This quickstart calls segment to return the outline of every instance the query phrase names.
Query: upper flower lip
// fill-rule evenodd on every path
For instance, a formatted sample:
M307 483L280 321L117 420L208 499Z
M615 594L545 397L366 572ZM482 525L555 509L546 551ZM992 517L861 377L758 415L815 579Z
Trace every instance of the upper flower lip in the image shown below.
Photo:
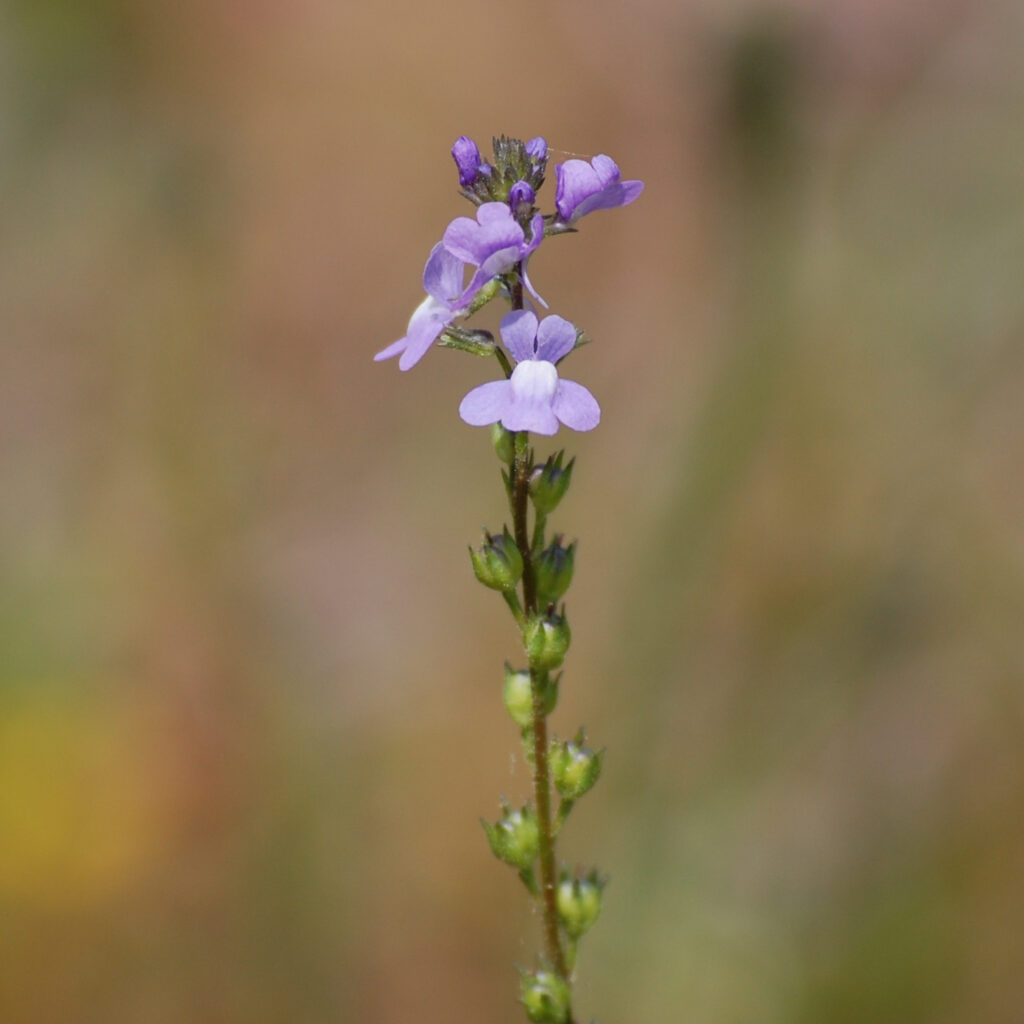
M550 315L538 324L538 317L532 311L520 310L507 313L501 323L501 336L517 363L527 360L543 360L553 364L558 362L574 348L578 331L572 323L557 315Z
M461 309L469 304L473 296L488 280L513 268L516 264L526 260L543 239L543 216L538 213L531 220L531 237L528 243L522 227L515 219L508 205L501 202L482 203L477 209L476 219L465 217L455 218L446 229L441 243L450 254L462 262L479 268L461 294L454 296L453 309ZM532 288L524 273L524 283L538 301L543 305L543 301Z
M568 223L596 210L612 208L629 204L641 194L645 184L640 180L622 181L618 165L609 157L601 153L589 162L579 159L572 159L556 166L556 208L561 221Z

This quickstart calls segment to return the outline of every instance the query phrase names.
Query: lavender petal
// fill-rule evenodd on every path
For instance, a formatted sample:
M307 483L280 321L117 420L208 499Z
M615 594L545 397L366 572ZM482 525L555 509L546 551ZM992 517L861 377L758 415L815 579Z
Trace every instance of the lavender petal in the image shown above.
M588 431L597 426L600 420L600 408L596 400L588 389L575 382L563 379L559 381L552 405L554 415L569 428L579 431Z
M449 303L462 293L465 263L446 249L440 241L432 249L424 269L423 284L425 291L440 302Z
M393 357L405 351L407 344L407 338L404 337L394 342L373 356L374 361L382 361Z
M442 245L450 254L463 262L478 266L482 260L477 258L477 241L479 230L479 224L473 219L466 217L457 217L449 224L444 233L442 240Z
M472 426L485 426L499 421L508 409L511 399L511 386L508 380L488 382L475 388L464 397L459 407L459 414L463 421Z
M576 206L572 218L577 219L591 212L602 209L608 209L627 205L636 199L642 192L644 188L644 182L636 180L611 184L601 191L585 199Z
M577 335L576 327L572 323L557 315L549 315L540 323L537 333L537 358L553 363L556 363L567 355L574 348Z
M505 315L500 322L500 332L503 341L517 363L535 358L535 341L539 324L536 315L527 310L516 310Z

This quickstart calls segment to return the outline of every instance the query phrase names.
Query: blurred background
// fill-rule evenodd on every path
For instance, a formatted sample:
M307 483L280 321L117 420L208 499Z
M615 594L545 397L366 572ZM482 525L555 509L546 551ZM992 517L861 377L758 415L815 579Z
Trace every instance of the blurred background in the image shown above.
M370 357L405 331L426 256L450 219L466 212L448 150L456 136L546 136L554 159L605 152L648 187L635 206L586 217L579 234L548 240L530 264L540 293L595 339L571 367L604 407L599 431L555 438L579 456L575 486L553 524L582 541L569 607L575 639L552 728L608 747L603 782L576 812L560 849L611 874L602 920L583 944L577 1002L581 1021L717 1024L1015 1024L1024 1012L1024 288L1024 8L1010 0L845 0L447 3L248 0L9 0L0 7L0 997L3 1024L519 1023L515 963L532 964L540 933L512 873L491 858L477 819L528 795L528 777L500 699L502 659L517 657L507 611L472 580L465 545L503 522L502 490L487 434L457 419L458 400L495 368L459 353L435 350L409 375Z

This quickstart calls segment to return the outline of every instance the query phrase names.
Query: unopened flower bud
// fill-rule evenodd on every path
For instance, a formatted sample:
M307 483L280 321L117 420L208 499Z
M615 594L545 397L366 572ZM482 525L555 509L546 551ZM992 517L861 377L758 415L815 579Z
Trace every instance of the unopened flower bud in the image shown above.
M547 155L547 145L546 140L542 137L535 137L526 142L525 147L526 152L534 161L541 161L546 159Z
M538 604L543 607L557 602L567 591L571 583L574 570L575 541L566 548L561 545L561 536L556 536L551 544L539 554L534 564Z
M469 548L474 572L478 580L491 589L507 591L515 587L523 573L523 562L522 557L506 526L502 535L485 534L485 544L478 550Z
M483 162L479 149L474 141L465 136L459 136L452 148L452 156L458 168L460 185L464 187L471 185L477 177L480 167Z
M511 188L509 192L509 205L514 215L518 214L520 206L524 205L532 209L535 198L535 191L525 180L519 180Z
M522 976L522 993L521 1000L528 1019L536 1024L565 1024L568 1018L571 996L569 987L565 981L552 971L542 969L535 972L524 972Z
M575 459L571 459L564 469L562 464L565 451L560 451L555 455L549 457L544 465L535 468L531 477L529 487L531 497L537 511L545 515L550 514L556 508L569 488Z
M571 632L565 615L552 612L544 616L531 619L524 629L523 635L524 645L532 666L542 670L558 668L563 662L571 641Z
M510 466L514 460L514 442L513 435L499 421L493 424L491 430L492 445L499 459Z
M494 825L482 820L481 822L492 850L496 857L506 863L520 870L525 870L531 867L538 855L540 840L538 823L533 809L528 803L520 810L512 810L507 803L502 802L502 817Z
M577 800L593 787L601 773L604 754L603 750L595 752L584 745L585 738L581 729L574 740L552 744L550 751L550 764L553 781L560 796L566 800Z
M602 892L607 880L601 878L595 870L584 876L578 875L572 876L564 869L556 893L556 904L559 916L567 933L571 938L576 939L586 932L596 921L600 913L602 902Z

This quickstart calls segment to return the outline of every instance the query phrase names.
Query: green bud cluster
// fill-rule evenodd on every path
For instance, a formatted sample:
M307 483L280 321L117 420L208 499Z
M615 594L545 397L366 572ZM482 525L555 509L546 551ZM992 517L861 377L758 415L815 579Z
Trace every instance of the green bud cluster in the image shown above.
M481 822L492 850L497 858L521 871L525 871L531 868L539 853L540 837L538 822L533 807L527 803L522 809L514 810L502 800L502 817L493 825L483 820Z
M522 990L521 1001L525 1009L528 1019L536 1024L565 1024L568 1018L571 997L568 984L554 972L546 969L542 969L534 972L523 972L521 982Z
M491 201L508 202L511 187L518 181L526 181L536 193L544 183L547 161L546 153L540 156L530 154L522 140L502 136L493 139L494 159L490 163L489 170L478 174L474 182L462 188L462 194L476 204Z
M477 579L489 588L502 591L510 591L515 588L523 574L524 565L522 556L506 525L501 535L492 535L485 532L485 542L480 549L469 548L473 569Z
M584 875L578 871L573 875L564 867L556 893L556 904L561 922L567 934L574 940L579 938L596 922L601 910L603 890L608 880L601 877L595 869Z
M586 747L584 732L580 729L573 741L555 742L551 745L549 756L551 772L555 786L560 796L565 800L575 800L580 798L594 786L601 773L604 754L603 750L596 752Z

